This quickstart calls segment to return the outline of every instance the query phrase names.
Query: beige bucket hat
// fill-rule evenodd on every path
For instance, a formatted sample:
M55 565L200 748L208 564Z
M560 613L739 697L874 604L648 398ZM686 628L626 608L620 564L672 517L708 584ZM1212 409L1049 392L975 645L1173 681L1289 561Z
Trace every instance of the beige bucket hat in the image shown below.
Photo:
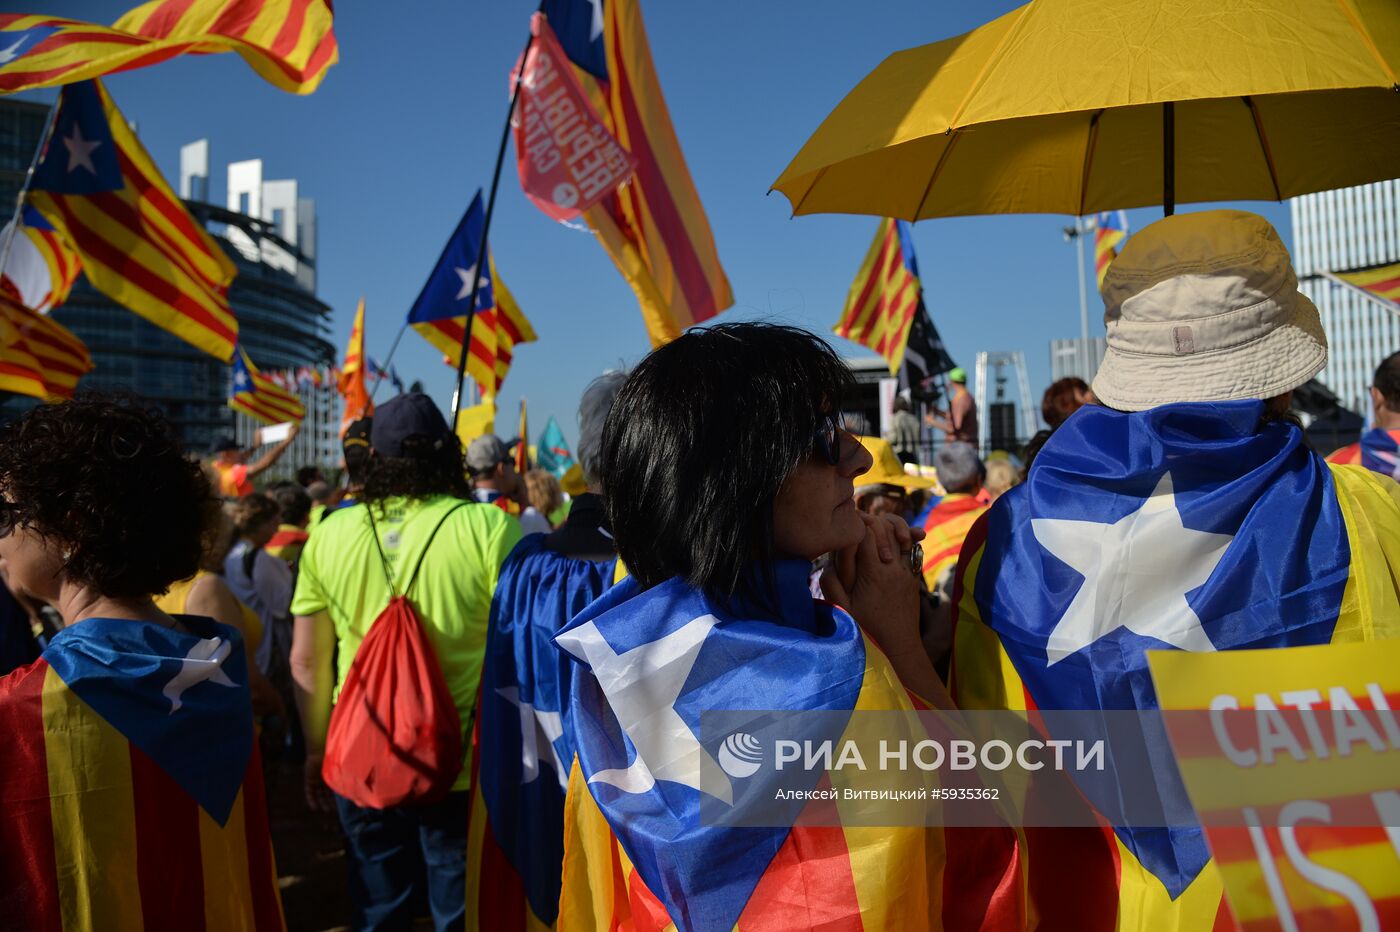
M1289 253L1273 227L1262 216L1238 210L1214 210L1166 217L1132 236L1107 271L1103 287L1108 350L1091 386L1100 403L1119 410L1140 411L1166 403L1266 399L1292 390L1316 375L1327 363L1327 343L1315 305L1299 292Z

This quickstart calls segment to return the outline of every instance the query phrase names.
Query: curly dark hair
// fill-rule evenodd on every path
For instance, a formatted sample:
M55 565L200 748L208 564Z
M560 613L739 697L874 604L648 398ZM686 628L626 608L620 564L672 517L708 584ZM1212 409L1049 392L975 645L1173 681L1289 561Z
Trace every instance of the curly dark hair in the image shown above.
M471 499L471 490L466 478L460 442L455 435L433 438L415 434L405 438L402 444L403 457L372 456L367 463L364 487L358 498L366 502L378 502L394 497L417 499L443 494L465 499Z
M63 573L71 580L91 586L108 598L132 598L163 593L173 582L190 577L198 570L204 531L217 514L218 503L199 463L187 457L164 415L133 395L84 393L67 402L37 406L0 429L0 486L7 500L17 504L20 523L68 550Z

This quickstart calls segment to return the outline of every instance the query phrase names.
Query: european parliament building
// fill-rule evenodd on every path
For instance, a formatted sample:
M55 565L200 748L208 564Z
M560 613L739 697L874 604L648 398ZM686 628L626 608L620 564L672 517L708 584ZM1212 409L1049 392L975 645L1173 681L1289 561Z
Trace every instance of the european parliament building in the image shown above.
M298 197L295 180L263 181L260 160L229 164L226 207L209 203L209 149L203 140L182 149L179 191L192 215L214 236L239 269L228 296L239 323L240 343L263 371L332 365L335 351L328 340L330 308L316 297L314 201ZM161 407L176 426L190 452L205 454L220 437L235 436L248 445L257 424L227 408L230 367L111 301L80 276L67 302L52 313L54 318L74 332L90 349L95 366L79 388L131 390ZM0 224L7 222L47 116L48 105L0 97ZM278 464L278 474L307 463L331 467L339 460L339 403L333 390L305 388L300 393L309 413L296 442ZM31 404L32 400L0 393L0 418Z
M1336 394L1344 406L1364 415L1370 408L1369 391L1378 362L1400 349L1400 316L1364 296L1319 276L1322 271L1335 272L1400 261L1400 180L1390 180L1367 185L1318 193L1290 199L1293 234L1293 257L1302 290L1316 303L1329 344L1329 363L1318 378Z

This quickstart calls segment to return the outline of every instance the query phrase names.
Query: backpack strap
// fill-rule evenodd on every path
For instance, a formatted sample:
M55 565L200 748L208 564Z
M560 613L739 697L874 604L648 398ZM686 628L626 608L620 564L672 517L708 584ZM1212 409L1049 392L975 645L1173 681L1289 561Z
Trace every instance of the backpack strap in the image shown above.
M430 534L418 559L410 575L408 583L403 592L406 597L412 588L424 560L438 531L452 514L471 503L460 500L441 517ZM392 571L386 554L380 544L371 504L366 504L366 510L372 532L372 539L380 557L391 599L397 597Z

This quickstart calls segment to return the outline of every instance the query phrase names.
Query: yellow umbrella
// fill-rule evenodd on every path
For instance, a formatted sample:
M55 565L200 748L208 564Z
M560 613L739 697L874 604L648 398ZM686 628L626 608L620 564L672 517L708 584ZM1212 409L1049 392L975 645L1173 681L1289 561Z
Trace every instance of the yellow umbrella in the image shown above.
M967 34L891 55L839 103L774 184L801 214L827 212L869 214L909 219L999 213L1089 214L1100 210L1238 199L1272 200L1400 176L1400 3L1395 0L1035 0Z

